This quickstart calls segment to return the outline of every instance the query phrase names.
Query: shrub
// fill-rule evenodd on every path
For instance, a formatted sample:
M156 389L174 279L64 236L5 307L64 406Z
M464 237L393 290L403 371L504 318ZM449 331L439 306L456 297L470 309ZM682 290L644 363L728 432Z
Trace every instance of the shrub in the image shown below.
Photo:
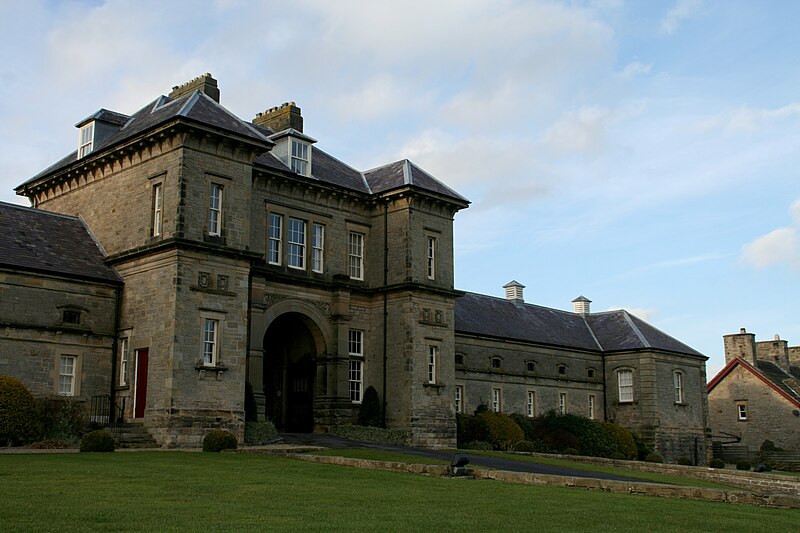
M226 449L237 449L237 441L235 436L229 431L216 429L209 432L203 440L203 452L219 452Z
M358 420L358 425L370 427L382 427L382 408L377 391L372 385L366 388L359 411Z
M688 466L693 466L694 464L693 460L691 458L685 457L680 457L677 462L679 465Z
M645 458L645 462L654 463L663 463L663 459L659 454L655 453L649 453Z
M514 413L509 416L518 424L523 431L525 438L525 440L530 441L536 440L537 437L534 433L534 427L530 418L518 413Z
M460 449L475 450L492 450L493 448L492 444L488 442L482 441L472 441L464 444Z
M709 463L709 467L717 469L721 469L725 468L725 462L721 459L717 458L713 458Z
M81 439L80 446L80 452L114 452L115 446L113 437L107 430L97 430L85 434Z
M402 430L379 428L355 425L340 425L331 428L330 433L341 437L358 441L397 446L405 446L408 442L408 433Z
M245 444L256 445L262 445L271 444L280 440L277 430L273 424L268 421L262 422L245 422L244 442Z
M518 442L524 440L524 434L522 430L510 416L501 413L491 412L484 412L479 414L475 417L484 421L489 431L488 440L497 450L509 450Z
M514 450L520 452L532 453L537 451L536 446L530 441L525 440L519 442L514 446Z
M626 428L610 422L602 422L601 426L608 434L615 446L615 449L610 456L614 458L633 460L637 459L638 453L638 449L633 434ZM622 457L615 457L621 455Z
M579 451L574 448L570 447L565 449L564 449L562 453L566 455L580 455Z
M10 376L2 375L0 379L0 445L17 445L37 440L41 430L36 402L31 394L22 382Z
M746 461L743 460L736 463L736 468L737 470L748 471L752 468L750 462Z
M613 452L610 457L611 459L620 460L624 460L628 459L625 454L624 454L620 452Z
M69 442L77 442L83 434L87 432L89 425L86 411L83 403L73 398L64 397L41 399L37 402L42 426L42 434L45 439L50 440ZM98 426L92 429L100 429Z
M488 442L490 439L490 430L487 422L479 416L459 415L457 418L457 446L462 448L462 444L474 441L479 441Z
M617 450L617 446L611 433L600 423L580 416L568 414L564 415L557 415L553 410L535 419L531 423L533 433L545 443L550 449L563 450L567 448L577 448L581 454L608 457Z
M632 433L637 449L637 460L643 461L652 451L646 444L641 436L635 433Z

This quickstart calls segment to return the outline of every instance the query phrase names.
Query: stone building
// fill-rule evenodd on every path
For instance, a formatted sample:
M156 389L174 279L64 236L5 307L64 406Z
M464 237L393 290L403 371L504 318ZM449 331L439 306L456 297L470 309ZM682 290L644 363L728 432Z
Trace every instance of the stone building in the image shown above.
M109 394L116 334L115 311L123 279L104 262L104 254L80 219L75 217L35 210L0 202L0 334L0 374L13 375L23 380L36 396L61 395L90 397Z
M247 123L221 107L217 81L207 74L178 87L129 116L102 109L78 123L80 141L77 150L16 188L17 193L29 198L34 210L61 213L88 226L104 252L104 264L125 281L116 303L117 329L104 368L118 404L125 400L126 418L141 421L156 440L166 446L196 445L210 427L223 427L241 435L245 414L272 420L284 431L323 430L355 419L366 386L377 388L387 426L408 431L412 444L438 447L455 445L455 412L493 401L493 390L500 388L497 410L525 412L532 391L536 414L557 407L564 391L564 411L614 419L646 434L660 450L688 449L685 442L705 439L704 357L625 312L590 314L586 298L576 314L523 304L520 284L506 288L519 297L513 302L457 291L453 279L453 218L469 201L406 159L361 172L325 153L304 130L302 112L293 102L268 109Z
M715 437L729 442L732 437L738 445L745 446L752 452L757 451L765 440L771 440L779 448L800 451L800 347L789 347L788 342L775 335L774 340L756 341L755 335L742 328L739 333L724 336L726 365L708 384L709 416Z

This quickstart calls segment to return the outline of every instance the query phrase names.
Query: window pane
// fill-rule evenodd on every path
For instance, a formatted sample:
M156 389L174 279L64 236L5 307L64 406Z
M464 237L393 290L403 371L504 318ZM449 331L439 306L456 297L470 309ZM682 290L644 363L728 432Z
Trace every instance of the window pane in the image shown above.
M288 266L294 268L305 269L305 222L301 220L290 218L288 222L288 237L287 260Z
M351 360L349 363L349 389L351 402L360 403L362 398L362 388L363 384L362 375L362 368L363 362L360 360Z
M324 226L320 224L313 224L312 229L312 270L315 272L323 272L323 257L324 235Z
M222 186L213 183L211 186L209 198L209 234L216 236L220 235L221 229Z
M203 357L203 361L205 365L216 365L216 356L217 352L216 347L217 338L218 321L213 319L205 319L204 328Z
M280 264L281 242L282 220L281 216L276 214L269 214L269 239L268 262L272 264Z
M350 276L352 279L363 280L363 234L352 232L349 235L349 268Z

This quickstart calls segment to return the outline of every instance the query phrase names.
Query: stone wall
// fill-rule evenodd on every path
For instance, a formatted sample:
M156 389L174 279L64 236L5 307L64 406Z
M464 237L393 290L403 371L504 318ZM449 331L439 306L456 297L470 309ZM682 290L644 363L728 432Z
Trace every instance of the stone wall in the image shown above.
M753 373L739 365L735 368L711 390L708 396L710 418L715 439L728 440L728 434L741 438L739 443L757 451L765 440L772 440L777 447L793 450L800 450L800 416L795 416L798 407L778 393ZM737 405L745 405L746 413L746 420L740 420Z
M59 367L61 355L77 355L76 367L75 396L86 401L94 395L109 395L116 300L116 288L109 285L58 277L11 271L0 271L0 374L10 375L22 380L35 396L57 395L59 391ZM63 309L80 310L80 324L63 323Z
M593 353L484 338L475 337L459 334L456 338L456 351L465 363L456 365L456 384L463 387L463 413L471 414L482 404L492 409L492 389L498 388L501 392L501 411L508 414L514 413L527 414L528 391L534 393L534 417L552 410L559 412L560 394L566 394L566 412L585 417L589 416L589 396L594 397L594 417L603 421L604 411L602 367L601 355ZM500 365L497 369L491 366L493 358L499 359ZM533 366L531 371L528 366L530 362ZM563 374L559 372L559 367L563 368Z

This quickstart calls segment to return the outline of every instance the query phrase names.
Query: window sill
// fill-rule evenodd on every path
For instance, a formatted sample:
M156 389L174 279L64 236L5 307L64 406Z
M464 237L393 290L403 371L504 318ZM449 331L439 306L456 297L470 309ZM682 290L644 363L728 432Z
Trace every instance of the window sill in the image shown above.
M435 389L442 389L446 386L444 384L436 383L424 382L423 387Z
M224 372L228 370L227 367L219 363L215 365L206 365L201 363L195 364L195 368L198 372L199 379L203 380L207 379L207 375L215 377L217 381L221 381Z

